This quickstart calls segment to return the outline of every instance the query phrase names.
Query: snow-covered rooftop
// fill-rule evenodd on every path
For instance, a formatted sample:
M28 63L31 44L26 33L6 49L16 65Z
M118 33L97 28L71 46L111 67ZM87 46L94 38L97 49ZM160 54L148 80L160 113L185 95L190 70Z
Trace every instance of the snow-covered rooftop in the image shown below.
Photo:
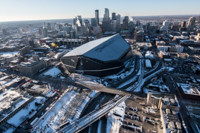
M56 75L58 75L62 72L56 67L54 67L50 69L41 75L47 76L56 77L58 76Z
M35 113L32 111L36 111L38 107L35 103L41 103L45 102L46 99L43 97L36 97L35 100L34 100L30 103L24 108L22 109L7 121L8 123L15 126L16 127L17 127L25 120L29 117L30 117L31 113Z

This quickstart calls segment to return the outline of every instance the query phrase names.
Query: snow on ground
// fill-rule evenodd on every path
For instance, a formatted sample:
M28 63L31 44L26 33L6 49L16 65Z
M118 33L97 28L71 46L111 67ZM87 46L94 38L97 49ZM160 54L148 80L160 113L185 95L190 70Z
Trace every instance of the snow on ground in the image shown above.
M45 98L41 97L36 97L35 100L34 100L30 103L24 108L22 109L7 121L8 123L16 127L17 127L23 122L30 116L30 113L34 113L31 111L35 110L33 111L37 110L38 107L37 107L35 103L43 103L45 100Z
M69 99L64 101L64 97L59 103L57 103L55 108L54 106L54 109L58 109L57 112L58 110L56 117L55 115L51 122L53 130L54 129L55 129L60 125L60 121L63 116L64 118L64 114L68 108L68 105L73 101L77 94L77 92L75 92L73 96L72 94L70 98L69 96Z
M81 83L94 85L102 85L96 82L90 81L81 81Z
M126 108L125 102L123 102L121 103L110 111L108 114L107 123L106 133L119 133L120 127L122 124L123 118L124 120L125 110L125 106Z
M4 76L0 78L1 81L9 77L8 75Z
M125 82L118 87L119 88L121 88L126 85L131 83L132 82L137 81L135 80L139 77L138 76L134 76L134 77L126 82Z
M42 74L42 75L47 76L56 77L62 72L56 67L54 67L50 69Z
M53 92L52 90L50 91L46 94L47 97L51 97L55 95L56 93L57 92Z
M3 85L7 87L9 86L16 82L20 81L21 78L17 77L18 78L13 79L8 82Z
M133 64L129 67L132 68L128 71L125 71L125 69L121 70L126 72L120 72L122 73L118 72L121 74L115 74L104 77L106 79L115 79L119 78L123 79L128 76L133 72L135 67L135 63L134 62L136 61L134 61L130 64Z
M24 97L15 105L15 109L19 108L19 107L25 103L27 100L28 102L28 98L24 98Z
M92 91L92 93L88 96L90 97L87 96L83 102L80 107L79 106L76 114L73 119L74 120L78 119L80 116L83 110L90 100L91 98L96 97L94 96L98 93L96 91Z
M60 97L40 119L35 125L34 131L39 133L42 132L55 132L55 129L60 125L60 121L68 107L69 103L73 100L78 93L73 90L72 90L62 94L64 95Z
M153 90L148 89L144 87L143 92L146 94L150 93L148 92L153 92Z
M91 99L92 98L100 91L92 91L92 93L90 95Z
M73 120L75 120L79 118L84 108L89 101L91 99L88 97L86 97L84 101L81 105L82 106L79 106L75 116L74 116Z
M182 83L178 83L181 87L184 92L184 93L189 94L198 95L191 87L191 85Z
M1 92L0 98L0 102L6 98L7 97L12 97L13 99L19 97L20 97L20 93L16 92L18 91L13 90L13 88L11 88L7 90L2 93Z
M157 70L157 68L159 65L159 61L157 61L155 65L152 67L154 68L149 71L146 73L150 73L153 72L156 68Z
M167 67L165 68L169 71L173 71L175 69L172 67Z
M10 58L8 57L13 57L18 54L18 51L14 51L16 52L0 52L0 56L3 57Z
M136 82L135 85L132 86L126 89L128 91L130 91L133 87L137 89L134 90L134 92L141 92L141 89L143 85L146 81L150 79L157 74L165 70L165 67L162 68L154 73L153 73L147 77L143 79L143 77L142 79L140 75L139 82Z
M5 112L1 114L5 117L7 116L21 106L27 101L28 101L28 98L22 97L21 98L21 99L14 103L13 104L13 99L17 99L21 96L20 95L18 92L11 90L14 88L9 88L11 89L4 91L6 92L1 93L0 98L0 103L1 101L0 108L3 109L5 107L7 107L11 105L13 105L13 106L10 111L11 112ZM8 100L5 100L6 99Z
M6 81L0 81L0 84L3 85L8 82Z
M147 51L145 55L146 58L153 58L154 57L152 53L152 51Z

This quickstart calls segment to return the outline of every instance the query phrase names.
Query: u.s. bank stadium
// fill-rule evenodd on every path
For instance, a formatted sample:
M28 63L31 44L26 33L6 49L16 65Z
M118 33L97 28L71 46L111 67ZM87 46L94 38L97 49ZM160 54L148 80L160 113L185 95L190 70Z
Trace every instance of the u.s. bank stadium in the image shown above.
M89 75L99 76L99 77L108 75L116 73L123 69L125 67L125 63L131 56L131 50L130 46L119 34L115 34L115 35L107 37L102 38L97 40L91 41L76 48L65 55L61 58L62 61L65 65L69 72L74 73L81 73Z

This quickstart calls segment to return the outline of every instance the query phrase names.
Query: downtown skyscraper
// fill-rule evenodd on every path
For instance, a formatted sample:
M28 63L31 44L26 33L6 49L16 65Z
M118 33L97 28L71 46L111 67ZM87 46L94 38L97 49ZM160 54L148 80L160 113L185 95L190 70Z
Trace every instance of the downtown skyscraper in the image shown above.
M111 23L109 15L109 9L107 8L105 8L105 11L103 20L102 24L103 32L110 31L111 29Z
M95 17L97 24L98 26L99 24L99 10L95 10Z

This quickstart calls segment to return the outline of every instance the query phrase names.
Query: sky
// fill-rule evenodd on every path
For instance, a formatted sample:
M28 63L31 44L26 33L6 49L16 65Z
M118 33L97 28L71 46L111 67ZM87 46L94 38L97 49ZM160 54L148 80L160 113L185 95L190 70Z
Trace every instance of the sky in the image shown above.
M110 13L115 12L123 16L143 16L166 15L191 15L195 14L200 15L200 10L199 6L200 4L200 0L0 0L0 22L5 21L33 20L57 19L62 19L73 18L78 15L80 15L84 18L89 18L94 17L94 10L99 8L100 17L103 17L104 12L104 8L109 8Z

